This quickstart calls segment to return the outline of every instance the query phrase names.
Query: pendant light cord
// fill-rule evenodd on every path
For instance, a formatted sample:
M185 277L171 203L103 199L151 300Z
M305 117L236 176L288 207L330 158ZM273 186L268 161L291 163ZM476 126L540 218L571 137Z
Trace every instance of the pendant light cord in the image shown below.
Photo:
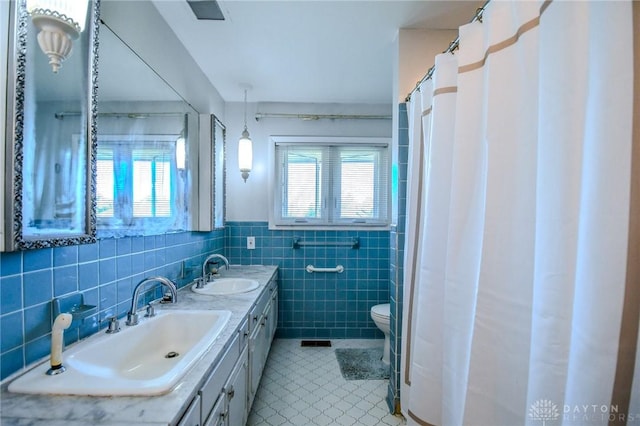
M244 92L244 129L246 132L247 128L247 89L245 89Z

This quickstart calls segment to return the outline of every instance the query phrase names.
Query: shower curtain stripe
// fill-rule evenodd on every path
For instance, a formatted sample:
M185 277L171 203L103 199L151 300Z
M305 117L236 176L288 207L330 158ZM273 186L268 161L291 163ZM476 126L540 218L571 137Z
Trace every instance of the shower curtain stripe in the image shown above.
M475 70L476 69L484 67L485 64L490 55L494 54L513 45L518 42L522 35L526 34L529 31L539 26L540 20L539 16L521 25L513 36L498 43L493 45L486 49L484 56L480 61L462 66L459 69L459 73L463 73Z
M401 369L405 373L401 381L401 392L407 394L410 383L410 370L412 355L413 318L414 314L415 287L418 259L418 238L420 234L420 219L422 215L423 202L422 204L424 173L423 164L424 154L422 126L422 122L430 120L431 105L423 109L422 98L415 96L407 109L410 132L409 137L409 151L407 176L406 236L405 245L404 270L410 272L410 277L404 279L404 294L408 296L402 317L404 334L403 342L404 346L402 353L406 354L401 359ZM424 82L421 87L421 92L430 93L431 82Z
M437 55L432 85L413 93L411 102L412 144L422 143L423 151L410 156L410 170L422 170L420 197L411 199L414 208L407 210L407 243L404 285L409 300L404 304L401 399L401 409L410 425L563 424L580 424L585 419L567 417L565 409L598 403L633 414L640 409L640 354L638 350L640 307L640 84L636 79L635 98L628 92L634 76L630 56L632 35L631 2L523 2L515 0L489 3L482 23L474 22L461 27L457 54ZM620 420L604 416L593 420L594 424L619 424ZM635 67L640 67L639 43L636 39ZM634 3L633 12L640 17L639 6Z
M452 86L450 87L444 87L436 89L433 93L433 95L434 97L440 95L450 93L456 93L457 91L457 86Z
M632 8L633 16L633 58L634 62L632 146L631 161L631 184L630 193L629 236L624 304L623 308L618 357L611 406L617 406L622 413L640 413L640 352L638 348L640 316L640 165L640 2L633 2ZM609 422L611 426L620 424L619 419L614 419Z

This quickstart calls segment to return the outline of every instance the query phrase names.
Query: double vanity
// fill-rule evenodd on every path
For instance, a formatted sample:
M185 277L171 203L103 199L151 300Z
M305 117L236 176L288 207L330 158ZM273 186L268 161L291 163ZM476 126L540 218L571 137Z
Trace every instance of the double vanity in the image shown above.
M5 381L2 386L0 423L4 425L46 425L50 426L101 425L109 426L122 425L244 425L253 402L276 328L278 312L277 266L233 266L228 270L223 270L218 280L198 288L191 284L178 291L178 304L155 305L155 317L145 319L141 313L139 325L127 327L122 319L119 333L107 334L104 330L67 348L61 355L67 370L62 374L47 376L48 360Z

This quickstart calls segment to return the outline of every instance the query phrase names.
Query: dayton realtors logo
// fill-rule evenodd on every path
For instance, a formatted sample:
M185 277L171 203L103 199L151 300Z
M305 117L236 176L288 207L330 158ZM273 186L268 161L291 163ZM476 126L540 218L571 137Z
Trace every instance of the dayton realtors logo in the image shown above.
M542 425L546 426L546 422L558 419L560 417L560 413L556 404L549 400L544 399L542 400L538 400L534 403L533 403L529 409L529 416L532 420L537 421L542 421Z
M534 402L529 408L528 416L534 421L541 421L543 426L547 426L547 422L558 420L562 417L562 420L584 424L590 422L602 423L608 421L614 421L633 422L640 421L640 415L628 413L630 414L619 413L618 405L599 405L595 404L573 405L566 405L562 406L562 413L556 404L550 400L546 399L541 399Z

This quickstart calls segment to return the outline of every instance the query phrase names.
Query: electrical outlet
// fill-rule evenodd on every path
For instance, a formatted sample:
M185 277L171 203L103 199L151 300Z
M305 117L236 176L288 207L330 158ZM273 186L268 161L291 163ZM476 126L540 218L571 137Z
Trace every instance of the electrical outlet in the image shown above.
M255 249L255 237L251 236L249 237L247 237L247 249L251 250Z

